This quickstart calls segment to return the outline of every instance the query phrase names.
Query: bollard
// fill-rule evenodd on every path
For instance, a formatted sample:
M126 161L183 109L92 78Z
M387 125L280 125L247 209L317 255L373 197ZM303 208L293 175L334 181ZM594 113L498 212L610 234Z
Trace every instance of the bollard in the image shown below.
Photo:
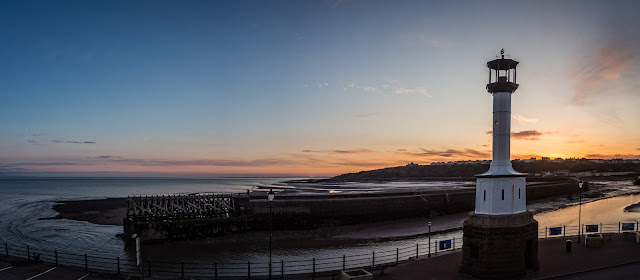
M182 260L181 263L181 279L184 279L184 260Z
M27 246L27 253L28 261L32 260L31 259L30 254L30 248L31 247Z
M343 254L343 269L341 270L345 271L346 269L346 255Z
M399 262L399 248L396 248L396 264L400 263Z
M281 278L284 278L284 262L285 261L281 260Z
M58 257L57 250L54 250L55 261L55 265L57 268L58 264Z
M218 265L217 261L215 262L214 263L214 279L217 280L218 280Z
M372 252L372 267L375 267L375 252Z
M121 258L117 257L117 273L119 276L120 272L120 259Z
M251 274L250 261L248 261L248 279L251 279Z
M315 279L316 267L316 260L317 259L313 258L312 269L312 278Z
M88 265L87 254L84 254L85 267L85 271L88 271Z
M621 231L621 222L619 222L618 232L620 235Z
M566 225L563 225L563 237L566 237Z
M152 260L148 259L148 276L151 277L151 261Z
M417 245L416 243L416 257L415 258L417 259L419 255L418 243Z
M570 253L572 250L572 240L566 240L565 244L566 248L566 252Z

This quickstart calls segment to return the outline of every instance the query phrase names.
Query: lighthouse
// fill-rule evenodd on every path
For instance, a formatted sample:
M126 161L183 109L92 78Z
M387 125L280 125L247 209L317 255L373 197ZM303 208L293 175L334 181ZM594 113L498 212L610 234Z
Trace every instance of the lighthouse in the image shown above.
M492 161L488 171L477 176L475 203L475 210L463 224L463 258L460 271L475 277L500 279L517 277L525 274L527 269L538 269L537 253L538 225L531 212L526 210L526 174L515 171L511 165L510 154L511 97L518 88L516 68L520 62L504 58L504 49L502 49L500 58L487 62L489 83L485 86L493 99L492 138Z

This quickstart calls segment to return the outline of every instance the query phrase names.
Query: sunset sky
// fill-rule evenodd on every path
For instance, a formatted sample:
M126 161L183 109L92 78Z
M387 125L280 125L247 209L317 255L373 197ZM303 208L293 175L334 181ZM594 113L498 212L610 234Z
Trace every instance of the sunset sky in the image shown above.
M276 175L324 176L415 163L491 158L492 96L484 89L488 79L487 61L495 59L501 48L518 62L518 88L512 99L512 158L542 157L640 158L640 1L341 1L6 1L0 3L0 175L104 175L213 176Z

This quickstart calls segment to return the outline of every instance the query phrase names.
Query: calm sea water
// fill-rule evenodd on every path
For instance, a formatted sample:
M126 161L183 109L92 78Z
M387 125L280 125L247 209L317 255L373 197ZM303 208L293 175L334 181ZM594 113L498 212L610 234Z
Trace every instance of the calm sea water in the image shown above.
M224 178L202 179L146 179L78 178L39 178L35 179L0 179L0 241L23 246L48 250L61 249L74 252L83 252L114 257L128 258L130 254L124 250L124 242L115 235L122 232L122 226L97 225L86 222L69 220L40 220L57 215L51 208L56 201L94 199L135 195L180 194L209 192L214 193L235 193L272 185L293 178Z
M295 178L225 178L203 179L130 179L43 178L39 179L0 179L0 241L22 246L29 246L51 251L55 249L102 256L117 257L131 261L132 255L116 235L122 232L121 226L95 225L87 222L67 220L40 220L57 214L50 208L56 201L90 199L136 195L206 193L236 193L261 187L280 186L279 182ZM211 243L197 244L200 253L194 255L194 250L184 250L189 244L167 244L149 248L148 253L170 259L203 262L223 261L228 262L265 262L268 258L268 242L259 244L241 242L223 245ZM293 261L347 255L369 254L373 251L393 251L397 248L409 247L414 248L417 243L426 244L428 237L418 237L392 241L336 244L324 246L315 243L305 244L291 244L275 248L273 257L277 260ZM582 204L582 224L640 221L640 214L624 212L624 207L640 202L640 195L625 194L639 191L640 187L634 186L629 182L602 182L615 191L609 193L618 196ZM577 205L536 215L540 228L565 225L577 224ZM416 189L438 185L443 186L442 182L420 183L362 184L348 184L344 186L352 191L377 191L383 189ZM460 230L432 235L432 240L455 238L460 241L462 233ZM446 182L445 187L460 187L460 183ZM421 246L420 254L424 253L425 247ZM323 188L327 191L336 191L331 188Z

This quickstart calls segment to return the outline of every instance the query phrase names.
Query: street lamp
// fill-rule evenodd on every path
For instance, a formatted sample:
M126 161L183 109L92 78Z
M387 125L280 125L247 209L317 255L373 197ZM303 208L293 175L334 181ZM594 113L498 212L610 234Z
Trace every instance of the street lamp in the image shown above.
M272 279L272 201L274 200L275 194L271 188L270 190L267 194L267 196L269 203L269 279Z
M431 222L428 222L428 233L429 231L428 236L428 256L430 259L431 255L431 238L430 234L431 230Z
M578 239L578 243L581 243L581 233L582 229L581 224L581 195L583 184L584 183L581 179L578 184L579 186L579 230Z

